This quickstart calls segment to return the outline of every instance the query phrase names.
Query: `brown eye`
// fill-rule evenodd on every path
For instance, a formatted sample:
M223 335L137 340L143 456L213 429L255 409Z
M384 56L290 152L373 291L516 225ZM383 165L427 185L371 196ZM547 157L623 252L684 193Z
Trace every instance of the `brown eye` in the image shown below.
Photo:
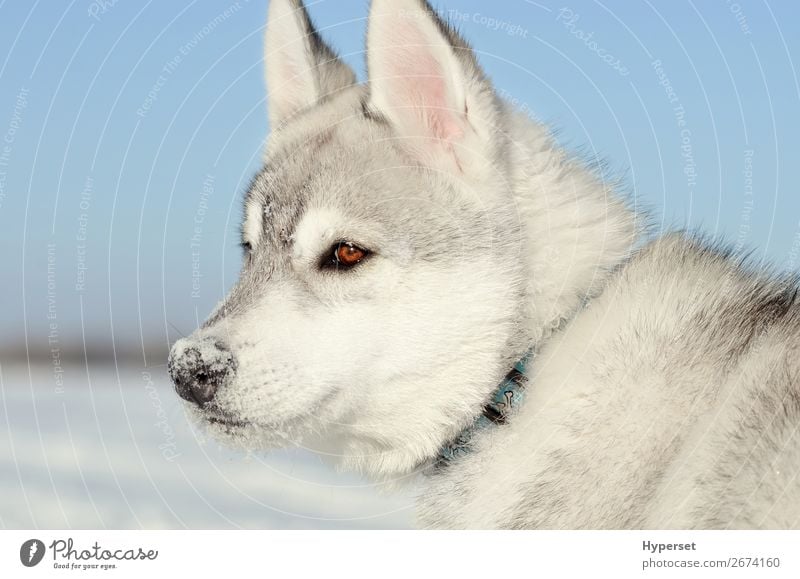
M350 242L343 241L337 243L332 247L328 258L322 260L322 267L328 269L344 270L352 268L360 263L370 255L369 251Z
M366 257L366 251L352 244L346 243L348 244L340 244L337 249L336 256L338 262L345 266L354 266Z

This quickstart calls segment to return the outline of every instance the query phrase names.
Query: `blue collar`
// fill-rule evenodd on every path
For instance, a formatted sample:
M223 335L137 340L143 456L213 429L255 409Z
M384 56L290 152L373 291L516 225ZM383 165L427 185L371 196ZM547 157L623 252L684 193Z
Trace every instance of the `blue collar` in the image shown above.
M525 372L532 353L528 352L512 369L494 392L480 415L452 441L446 444L440 449L437 460L437 466L443 466L449 464L457 458L470 453L472 449L472 440L477 432L499 425L505 424L509 415L520 406L524 398L524 392L527 379Z

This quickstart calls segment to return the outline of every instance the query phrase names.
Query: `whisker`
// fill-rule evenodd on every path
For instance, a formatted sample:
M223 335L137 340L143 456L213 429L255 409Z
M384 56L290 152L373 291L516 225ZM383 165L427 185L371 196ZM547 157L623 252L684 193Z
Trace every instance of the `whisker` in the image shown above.
M188 337L176 327L173 323L168 320L167 321L167 322L172 328L174 330L183 338L184 338Z

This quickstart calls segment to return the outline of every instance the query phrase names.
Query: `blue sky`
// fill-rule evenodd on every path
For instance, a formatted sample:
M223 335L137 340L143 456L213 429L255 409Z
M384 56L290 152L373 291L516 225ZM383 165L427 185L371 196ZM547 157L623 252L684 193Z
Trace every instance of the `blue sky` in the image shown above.
M0 1L0 245L5 259L0 287L0 344L27 342L33 348L48 347L48 333L75 344L84 331L88 339L134 348L141 337L166 344L204 317L235 279L239 264L238 223L242 196L259 160L267 126L262 75L262 36L266 3L261 1L175 3L74 0L70 3ZM469 38L498 89L532 114L557 128L559 141L584 155L604 157L611 171L625 178L625 191L638 206L650 208L661 227L698 227L788 269L800 268L800 90L795 62L800 63L798 5L791 1L575 1L558 2L447 0L436 4ZM366 1L319 0L308 4L319 29L362 75Z

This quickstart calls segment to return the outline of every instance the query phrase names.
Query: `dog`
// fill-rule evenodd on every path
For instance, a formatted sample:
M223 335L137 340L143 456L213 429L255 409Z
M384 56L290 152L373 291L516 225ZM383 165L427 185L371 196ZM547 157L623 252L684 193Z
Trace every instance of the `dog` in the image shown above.
M299 444L334 458L337 464L386 482L418 484L418 524L428 528L514 528L583 529L666 528L799 528L800 522L800 313L797 278L758 268L720 245L683 231L654 236L608 180L557 146L547 130L499 97L468 44L423 0L371 0L367 38L368 81L365 85L319 36L300 0L271 0L265 37L265 64L271 132L263 165L246 195L242 228L243 263L239 280L199 330L173 344L168 370L191 415L222 440L247 450Z

